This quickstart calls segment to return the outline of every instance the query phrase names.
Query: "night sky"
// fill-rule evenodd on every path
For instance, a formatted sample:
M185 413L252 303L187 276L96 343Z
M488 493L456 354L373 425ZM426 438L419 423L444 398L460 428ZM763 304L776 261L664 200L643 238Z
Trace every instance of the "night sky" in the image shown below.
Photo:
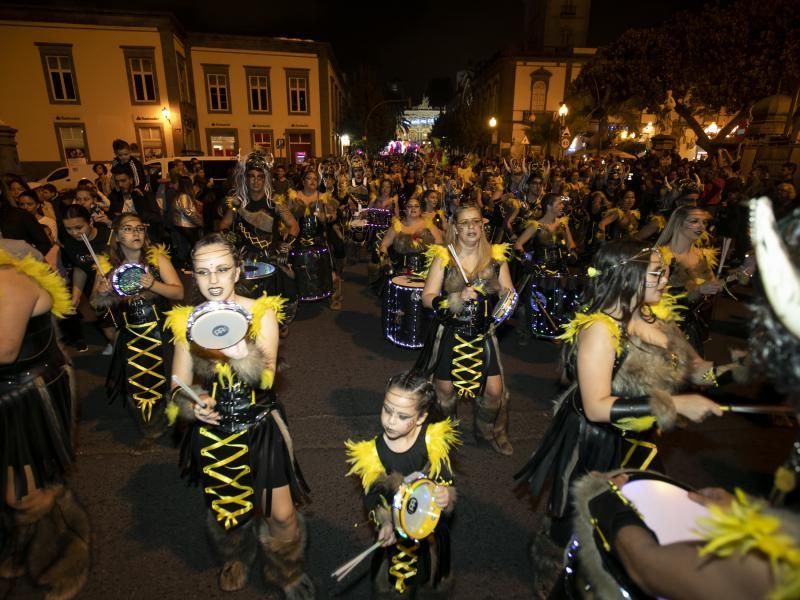
M86 0L62 3L33 0L26 4L115 8L123 10L171 10L188 31L311 38L330 42L337 58L344 68L359 63L371 63L384 81L400 80L404 94L419 97L432 77L454 77L456 71L489 58L499 51L509 51L520 46L522 39L523 0L498 0L478 2L443 0L405 0L401 2L354 0L343 1L307 0L303 2L264 0L257 1L135 0L123 3ZM654 26L661 23L678 10L702 5L704 0L593 0L592 5L592 20L589 45L608 43L628 27Z

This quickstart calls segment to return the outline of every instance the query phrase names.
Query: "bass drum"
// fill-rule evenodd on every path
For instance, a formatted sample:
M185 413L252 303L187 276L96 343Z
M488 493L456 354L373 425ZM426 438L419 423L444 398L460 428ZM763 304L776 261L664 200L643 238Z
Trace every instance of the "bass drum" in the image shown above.
M432 311L423 307L422 302L422 293L425 283L423 279L402 275L394 277L391 281L384 296L382 308L382 320L384 337L397 346L407 348L422 348L431 325L433 315Z
M310 246L291 250L290 259L295 275L295 281L300 301L305 302L317 301L331 296L333 288L331 257L328 248L323 246Z
M531 333L535 337L545 339L553 339L562 333L562 327L570 321L580 307L580 296L583 286L583 280L582 276L565 273L532 275L530 286L526 292L526 304L527 320Z

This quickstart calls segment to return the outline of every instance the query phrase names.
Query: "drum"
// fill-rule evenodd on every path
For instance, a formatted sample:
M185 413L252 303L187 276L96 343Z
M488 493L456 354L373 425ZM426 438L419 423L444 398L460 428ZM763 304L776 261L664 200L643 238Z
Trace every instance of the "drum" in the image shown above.
M113 271L111 282L112 287L119 296L134 296L138 294L142 291L141 278L147 271L147 267L136 263L125 263Z
M327 247L321 246L309 246L291 250L290 261L294 271L299 300L305 302L320 300L330 297L333 291L332 268L330 254Z
M392 502L392 512L395 529L400 537L418 542L429 536L434 530L441 516L441 509L434 503L433 494L436 484L419 472L415 472L406 477L396 492Z
M384 337L397 346L407 348L419 348L423 347L433 316L432 311L423 307L422 302L422 292L425 284L424 280L405 275L393 277L390 282L383 299L382 312L382 320Z
M255 261L244 261L240 282L240 286L246 290L245 296L256 299L265 294L271 295L275 294L276 287L273 281L276 268L273 264L265 262Z
M689 488L656 472L637 471L630 475L630 479L621 489L621 493L633 504L645 523L656 535L661 545L701 540L697 530L697 519L709 516L708 508L696 503L688 498ZM576 600L591 597L597 597L596 592L601 589L608 589L610 582L619 589L618 598L638 598L643 596L620 567L617 561L603 561L607 551L597 546L594 539L583 540L574 534L565 553L566 563L560 582L567 597ZM602 584L594 580L596 567L590 570L583 567L584 563L595 563L596 552L599 552L604 569L600 576L609 580Z
M368 208L363 211L366 215L368 226L373 229L388 229L391 224L392 216L392 212L390 209L374 208Z
M191 313L187 323L187 338L202 347L215 350L227 348L233 346L242 340L248 331L252 316L245 308L235 302L227 301L208 301L196 307Z
M517 305L519 297L518 293L513 289L507 289L498 301L495 306L492 313L492 318L497 326L499 325L512 315Z
M546 339L553 339L562 332L562 326L569 322L580 307L580 296L583 285L583 280L582 276L565 273L535 275L531 277L531 283L527 291L526 304L527 319L531 333L535 337Z
M363 212L357 214L355 218L351 219L348 223L347 228L347 236L349 240L355 243L362 244L367 241L369 228L367 219L363 217Z

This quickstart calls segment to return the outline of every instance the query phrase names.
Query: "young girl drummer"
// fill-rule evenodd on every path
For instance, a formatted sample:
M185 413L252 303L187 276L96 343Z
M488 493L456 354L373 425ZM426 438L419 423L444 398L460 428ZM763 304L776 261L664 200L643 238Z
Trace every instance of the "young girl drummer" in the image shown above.
M346 441L348 462L352 466L347 474L360 476L365 496L365 507L378 531L378 537L385 551L376 555L372 568L374 590L378 597L394 597L412 587L422 586L439 587L449 573L449 536L446 521L453 511L456 495L449 453L460 443L455 421L448 418L441 420L434 387L423 374L412 370L391 377L387 384L381 414L382 434L362 442ZM434 531L419 541L405 537L396 530L391 509L393 500L405 478L413 473L420 473L435 483L431 498L443 514Z

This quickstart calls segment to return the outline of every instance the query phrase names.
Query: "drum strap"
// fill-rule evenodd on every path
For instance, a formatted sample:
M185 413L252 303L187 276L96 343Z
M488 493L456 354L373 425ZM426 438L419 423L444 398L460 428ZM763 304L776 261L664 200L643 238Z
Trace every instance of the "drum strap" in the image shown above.
M476 397L481 384L482 368L484 364L483 355L484 348L483 343L485 336L482 334L472 339L464 339L459 334L455 334L456 344L453 349L453 358L451 368L451 375L453 379L453 384L457 391L459 398L471 399Z
M417 575L417 570L416 566L418 559L416 552L419 548L419 544L416 543L408 546L399 542L396 546L397 552L391 558L391 565L389 568L389 574L395 578L395 582L394 586L397 592L401 594L405 592L407 588L406 580Z
M647 469L655 458L658 452L656 444L639 439L626 437L624 440L631 445L628 451L625 455L619 468L634 468L642 470L647 470ZM638 447L649 451L640 466L629 466L629 462L632 458Z
M125 315L126 329L134 336L126 345L128 352L127 364L138 372L128 378L128 384L138 391L133 392L132 397L141 413L144 422L148 423L152 417L153 408L156 402L164 397L166 379L162 372L163 358L160 352L163 341L151 335L158 325L158 320L138 325L128 323Z
M201 436L211 440L211 443L200 450L200 455L214 462L203 467L204 474L220 482L216 485L210 485L204 488L205 494L215 497L210 506L215 513L218 523L223 521L226 530L239 525L238 519L252 511L254 506L250 499L254 494L253 488L247 485L251 471L248 458L247 430L240 431L223 438L204 427L200 427L199 432ZM236 443L241 437L241 443Z

